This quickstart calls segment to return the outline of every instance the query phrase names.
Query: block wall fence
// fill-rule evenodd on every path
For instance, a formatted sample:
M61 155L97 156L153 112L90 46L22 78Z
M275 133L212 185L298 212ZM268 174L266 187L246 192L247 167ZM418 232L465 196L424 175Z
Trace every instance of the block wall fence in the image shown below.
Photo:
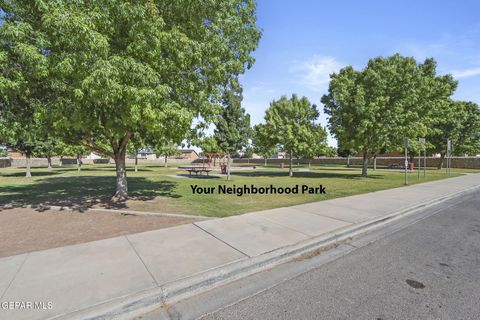
M294 159L294 163L307 164L311 161L311 164L324 165L347 165L347 158L338 157L326 158L306 159ZM452 168L480 169L480 157L452 157ZM25 167L26 163L25 158L0 158L0 168L9 167ZM384 167L397 164L402 166L404 162L404 157L377 157L377 166ZM202 165L202 158L193 160L189 159L169 159L168 161L171 165L176 164L187 164ZM61 159L57 158L52 158L52 165L56 166L63 165L76 165L76 159L68 158ZM232 159L234 164L253 164L264 165L264 159L243 159ZM156 159L139 159L138 162L140 165L144 164L164 166L164 158ZM114 163L112 159L82 159L83 164L103 164ZM48 163L46 158L31 158L31 167L47 167ZM439 157L427 157L427 167L437 167L440 161ZM283 162L287 166L290 159L268 159L268 164L279 164ZM350 165L355 166L361 166L363 159L358 157L352 157L350 160ZM127 165L133 165L135 160L130 158L126 160ZM418 162L418 158L414 158L414 163L416 168ZM369 165L373 167L373 159L370 158ZM422 160L423 167L423 157Z
M339 157L334 157L330 158L324 157L326 158L306 159L293 159L294 164L298 163L303 164L308 164L308 163L320 165L347 165L347 158ZM455 168L480 169L480 157L452 157L452 167ZM377 157L377 166L382 167L386 167L392 165L404 165L404 157ZM253 163L261 165L264 164L264 159L250 159L249 161L246 159L234 159L234 163ZM436 157L427 157L427 167L437 167L440 162L440 158ZM363 162L363 158L357 157L351 157L349 161L350 165L355 166L361 166ZM277 164L284 163L288 165L290 159L267 159L268 163L272 164L273 163ZM416 168L418 163L418 157L414 157L414 162ZM373 166L374 161L372 157L369 161L369 165ZM423 167L423 158L421 158L421 164ZM444 161L445 166L446 161Z
M9 167L26 167L26 158L0 158L0 168ZM77 158L65 158L61 159L56 157L51 159L53 166L68 165L77 165ZM82 159L82 164L104 164L115 163L112 159L107 158L105 159ZM47 158L30 158L31 167L48 167L48 162ZM159 158L157 159L138 159L138 164L141 165L142 164L159 165L164 166L164 158ZM178 159L172 158L168 159L168 163L183 164L190 164L195 160L189 159ZM135 162L135 160L127 157L126 162L127 165L133 165Z

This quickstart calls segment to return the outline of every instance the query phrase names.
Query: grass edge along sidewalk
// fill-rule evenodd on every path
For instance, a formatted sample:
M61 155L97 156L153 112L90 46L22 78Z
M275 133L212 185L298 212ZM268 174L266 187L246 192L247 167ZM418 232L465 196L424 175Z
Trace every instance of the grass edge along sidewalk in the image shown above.
M369 178L361 178L358 169L315 167L309 172L297 172L291 179L287 173L277 169L249 171L242 170L236 173L232 181L227 181L222 177L214 177L210 179L182 178L174 177L178 170L153 167L141 167L139 173L129 172L129 188L133 197L125 203L113 204L108 201L114 190L109 185L114 178L110 167L93 166L84 168L80 173L72 168L38 169L29 180L19 176L20 170L5 170L0 173L0 203L17 205L56 206L85 208L89 207L122 209L132 211L159 212L216 217L231 216L256 211L289 206L399 187L403 186L403 173L394 171L380 170L371 173ZM322 185L326 188L327 194L303 194L286 196L282 195L246 195L242 196L219 194L201 195L192 193L191 185L219 188L219 185L239 186L252 184L259 188L270 185L278 187L290 187L303 184L315 187ZM452 177L437 170L433 170L419 180L415 172L409 173L412 184L425 182Z
M286 237L301 225L289 225L290 231L285 232L285 228L274 234L275 230L263 229L267 219L258 216L265 216L274 211L273 217L285 217L285 212L270 210L222 219L211 220L192 224L190 228L220 245L229 246L231 252L237 250L234 258L211 267L200 266L201 268L179 277L164 275L165 268L173 268L172 272L178 272L178 268L202 263L201 259L192 261L190 255L197 259L198 255L188 251L192 243L186 238L182 250L176 244L170 252L158 250L158 242L165 241L160 231L147 232L127 237L150 275L155 281L155 285L151 285L128 292L123 289L122 293L80 305L70 305L43 318L55 317L55 319L92 319L100 317L110 319L126 319L207 289L271 267L299 256L317 248L327 246L349 238L401 215L409 214L414 211L480 187L479 175L473 174L450 179L448 184L438 181L396 190L388 190L345 198L286 208L291 211L292 222L298 221L298 216L303 210L318 211L310 218L317 219L325 219L324 210L328 211L326 206L334 206L339 213L357 212L364 220L346 227L326 231L316 236L289 239L273 246L271 240ZM41 296L32 297L35 288L30 288L25 280L25 268L33 268L27 257L12 280L9 287L3 295L3 299L14 300L20 297L12 295L12 291L20 294L24 291L33 299L56 299L48 296L48 291L57 289L42 287ZM88 292L82 292L82 287L78 287L78 276L72 278L73 283L61 285L84 296L90 296L99 289L108 292L107 288L83 287ZM35 276L36 285L44 281L45 286L55 279L56 273L64 274L66 270L56 270L52 272L49 268L48 274L42 275L41 269ZM102 262L84 267L90 267L88 277L95 279L102 270ZM249 239L232 238L232 230L228 226L232 224L246 228L235 228ZM142 236L148 243L148 247L154 247L153 254L142 246ZM168 255L176 263L170 264L159 261ZM210 246L202 254L209 258L209 251L215 251L215 246ZM33 254L44 255L54 250L60 251L65 248L59 248ZM358 209L349 208L349 203L349 199ZM56 292L57 296L72 294L65 292ZM39 318L37 314L30 314L30 319ZM219 228L211 225L219 223L224 225ZM16 319L15 314L10 314L9 319ZM286 224L279 219L277 226ZM122 279L111 285L117 287ZM322 231L326 225L317 225ZM242 256L238 251L248 252ZM309 230L300 230L307 234ZM389 201L391 209L387 209ZM379 201L380 196L385 199ZM316 209L311 206L318 205Z

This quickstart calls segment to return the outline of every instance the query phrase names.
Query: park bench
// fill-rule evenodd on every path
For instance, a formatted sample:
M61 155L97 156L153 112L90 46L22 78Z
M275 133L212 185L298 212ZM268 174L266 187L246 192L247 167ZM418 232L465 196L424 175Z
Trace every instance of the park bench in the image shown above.
M399 163L393 163L389 165L388 168L391 169L402 169L405 167L403 166Z
M212 169L211 168L203 167L182 167L181 169L188 171L190 176L192 175L192 171L193 172L197 175L200 173L201 175L204 171L207 175L208 176L210 171L212 171Z
M405 169L405 165L398 163L393 163L388 166L389 169ZM409 161L407 169L410 170L414 170L414 163Z

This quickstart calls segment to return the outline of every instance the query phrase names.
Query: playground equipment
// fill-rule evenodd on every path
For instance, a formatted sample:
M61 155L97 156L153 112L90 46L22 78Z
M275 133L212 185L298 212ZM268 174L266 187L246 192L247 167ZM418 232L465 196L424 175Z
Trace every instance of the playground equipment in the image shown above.
M204 171L208 175L209 172L213 170L216 165L218 160L219 165L222 174L227 174L227 154L225 153L206 152L202 158L202 166L183 166L178 168L183 169L189 172L189 176L193 171L197 176L199 172L201 175Z

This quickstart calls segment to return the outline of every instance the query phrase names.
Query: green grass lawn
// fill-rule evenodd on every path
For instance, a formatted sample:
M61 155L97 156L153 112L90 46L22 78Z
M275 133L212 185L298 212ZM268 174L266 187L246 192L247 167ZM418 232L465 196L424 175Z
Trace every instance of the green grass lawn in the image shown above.
M137 210L184 213L189 214L222 217L260 210L323 200L403 186L404 180L403 172L386 170L370 170L368 179L361 177L359 168L312 166L310 172L295 172L294 178L289 177L287 169L282 170L272 167L266 169L259 167L255 170L234 170L231 182L224 177L196 178L179 178L174 176L185 171L149 165L139 166L139 172L134 172L132 168L128 173L129 193L133 198L122 204L111 204L110 199L115 187L115 174L113 165L83 165L81 173L73 166L58 167L50 170L43 168L34 168L32 172L33 178L25 178L23 168L0 168L0 205L5 204L22 205L26 204L77 205L85 206L93 203L97 206L109 205ZM292 187L296 185L325 186L327 195L300 194L296 195L246 195L242 196L213 194L209 195L193 195L191 185L202 187L218 187L219 184L234 185L253 185L257 187L273 185L279 187ZM448 178L444 170L433 170L428 170L426 178L417 179L417 171L409 173L409 184ZM457 176L459 172L472 172L472 170L452 170L450 177Z

